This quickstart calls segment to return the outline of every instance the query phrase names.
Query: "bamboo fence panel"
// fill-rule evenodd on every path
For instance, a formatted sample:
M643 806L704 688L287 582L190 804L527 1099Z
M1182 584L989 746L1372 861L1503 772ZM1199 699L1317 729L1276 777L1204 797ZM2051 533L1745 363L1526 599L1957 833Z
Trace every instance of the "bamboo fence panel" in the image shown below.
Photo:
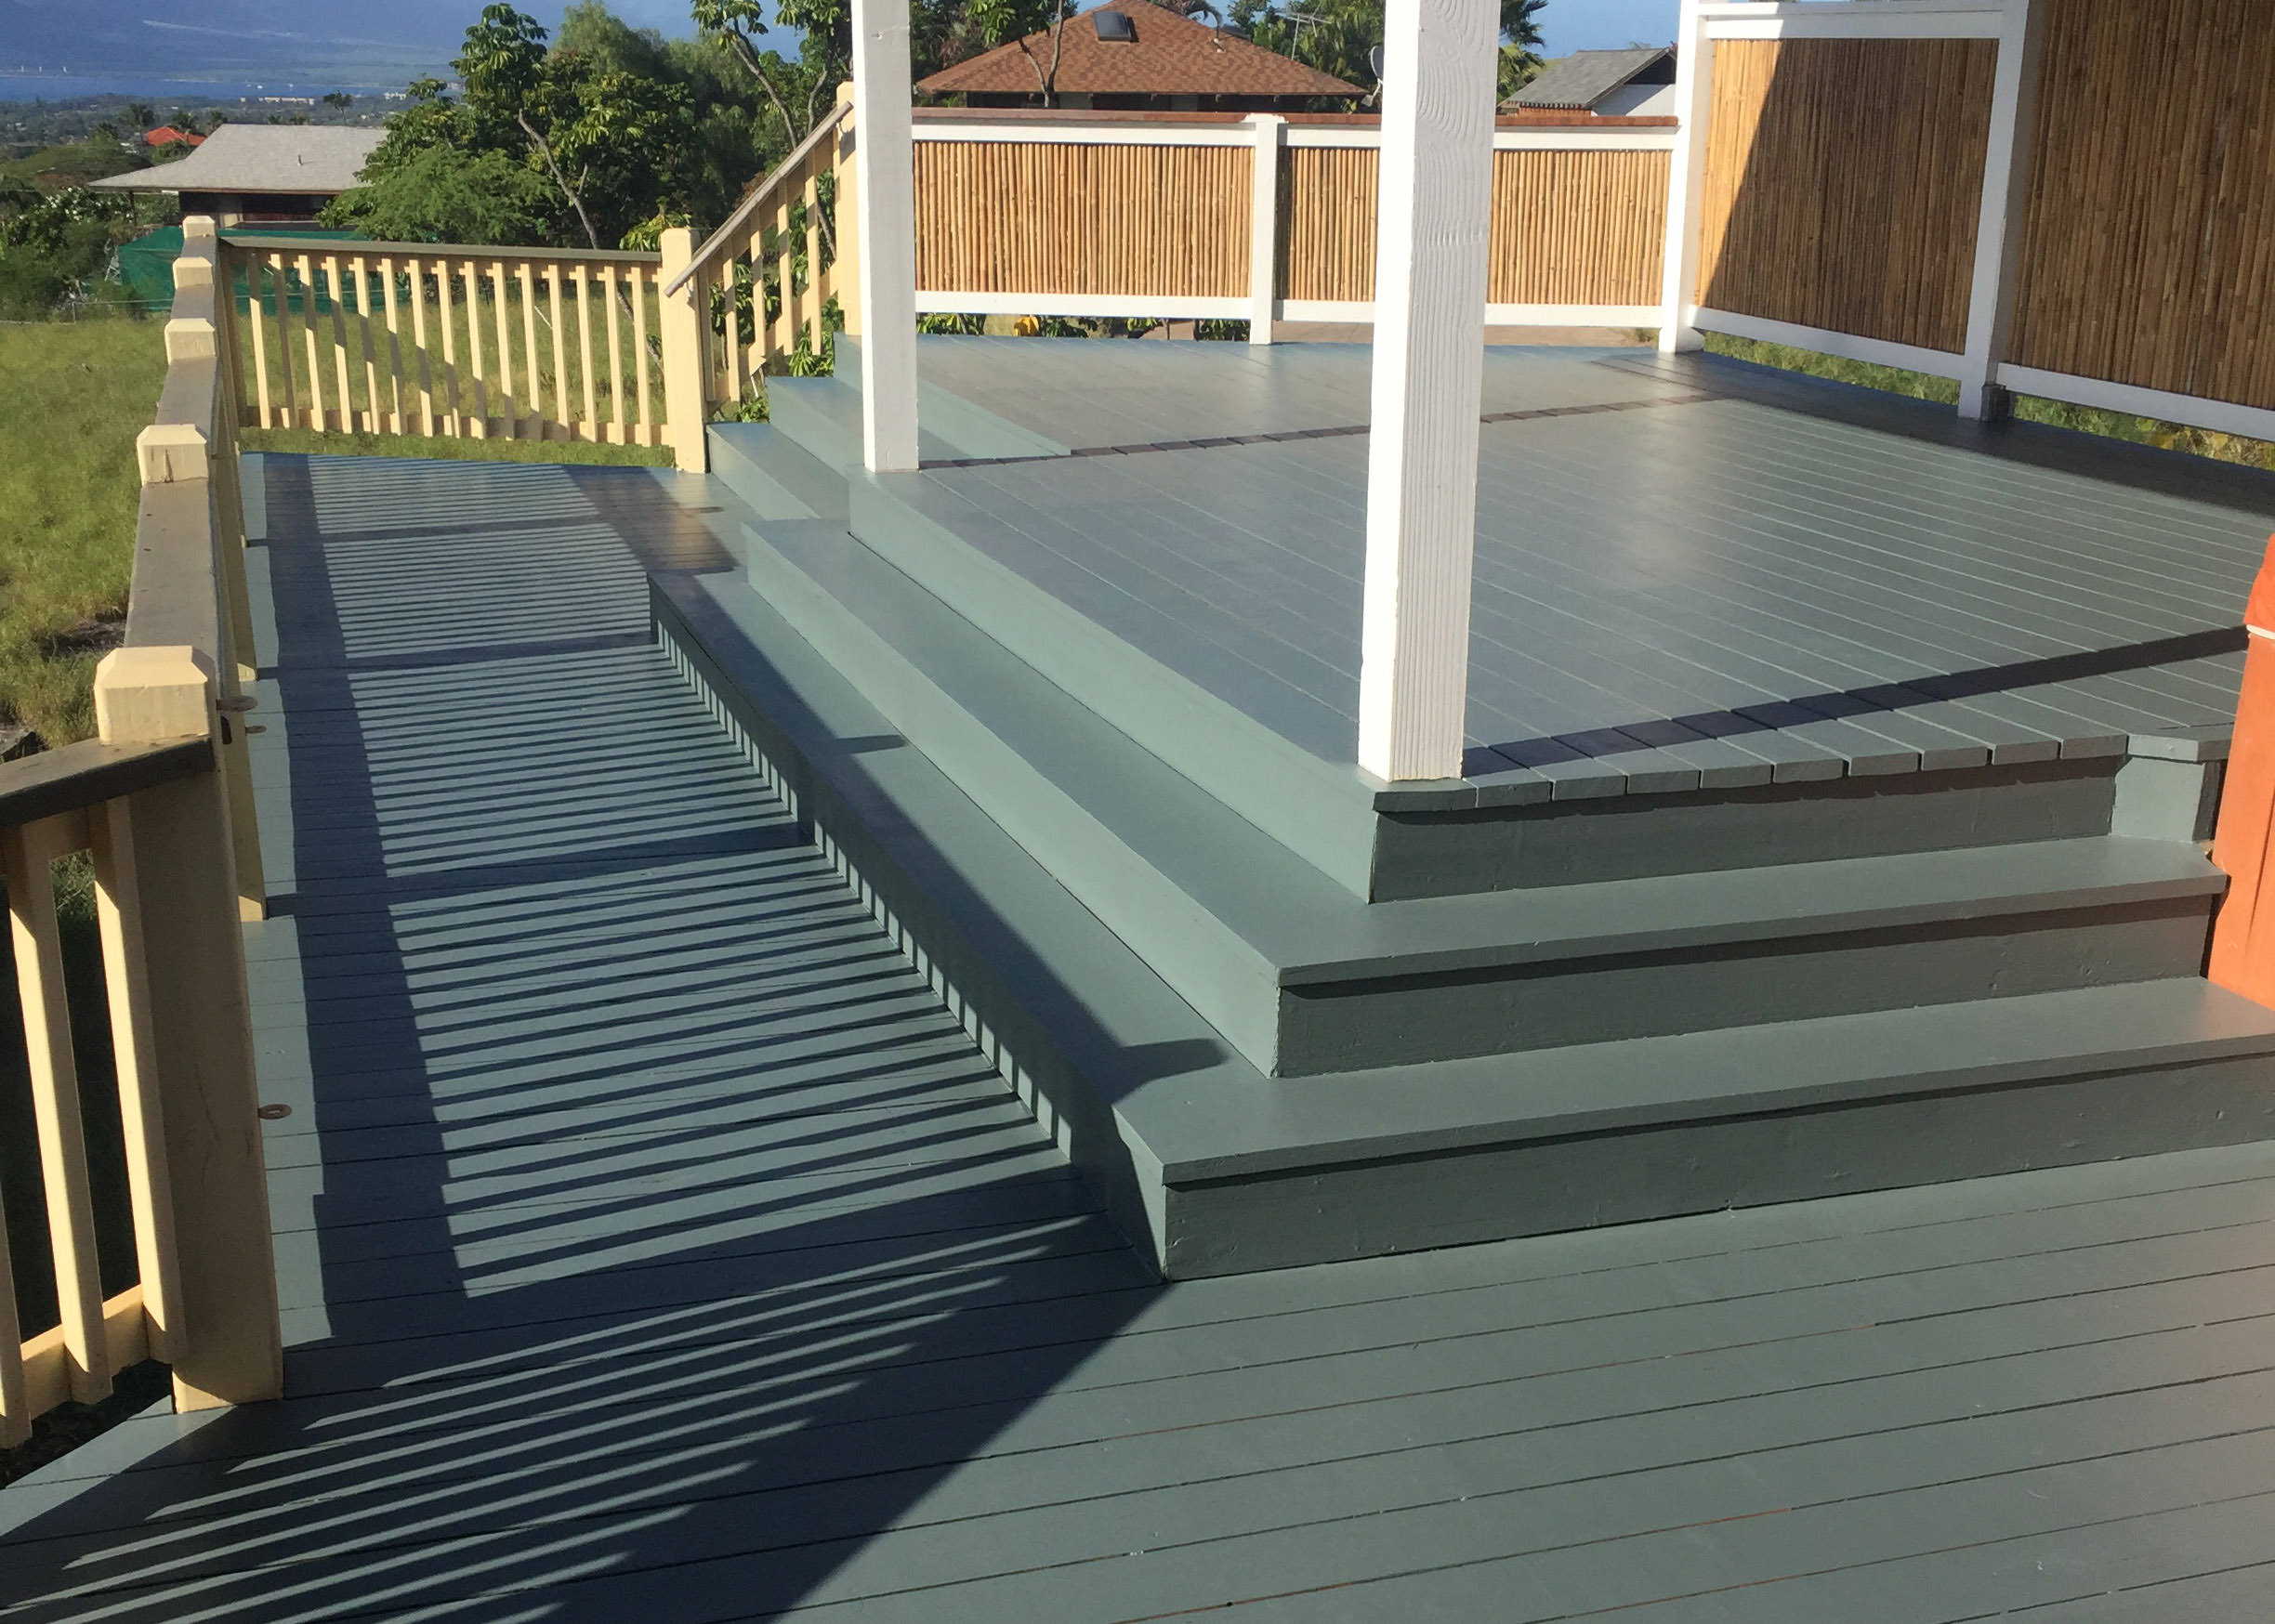
M1716 46L1702 215L1699 302L1712 308L1949 352L1964 350L1997 44L1987 40L1807 40L1784 42L1725 41Z
M1291 148L1284 154L1281 210L1284 258L1279 277L1281 296L1288 299L1363 302L1373 298L1379 153L1371 148Z
M1495 154L1488 299L1498 304L1650 305L1659 300L1670 153L1658 151L1504 151Z
M1663 151L1503 150L1494 154L1488 299L1498 304L1651 305L1659 295L1669 154ZM1282 178L1282 214L1286 222L1280 295L1288 299L1365 302L1373 296L1378 153L1363 148L1296 148L1289 151Z
M2275 36L2266 0L2170 0L2151 7L2116 0L2040 0L2051 6L2010 357L2026 367L2275 410L2275 352L2268 313L2275 308Z
M635 259L499 255L480 249L360 246L354 255L313 256L255 245L231 249L239 364L250 377L242 413L245 426L347 433L567 440L651 446L664 443L658 356L650 351L656 286L651 266Z
M1241 298L1248 293L1250 191L1254 147L1091 145L1058 142L927 142L916 144L917 286L924 291Z

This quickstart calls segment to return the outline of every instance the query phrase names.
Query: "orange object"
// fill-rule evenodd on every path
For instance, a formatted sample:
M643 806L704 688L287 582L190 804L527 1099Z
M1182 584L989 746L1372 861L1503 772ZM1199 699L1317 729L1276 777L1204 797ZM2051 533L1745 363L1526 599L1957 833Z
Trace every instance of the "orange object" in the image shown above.
M2271 541L2244 611L2250 640L2212 852L2213 861L2229 875L2230 885L2215 920L2207 976L2216 985L2275 1007L2275 888L2269 884L2270 844L2275 838L2275 538Z

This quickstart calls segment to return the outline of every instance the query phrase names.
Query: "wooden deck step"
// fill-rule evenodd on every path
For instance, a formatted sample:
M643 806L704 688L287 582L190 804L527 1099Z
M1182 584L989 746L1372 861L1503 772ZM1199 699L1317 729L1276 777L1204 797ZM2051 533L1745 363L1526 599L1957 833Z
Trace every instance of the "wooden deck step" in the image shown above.
M660 576L656 617L682 666L790 782L800 805L920 954L965 1021L1053 1123L1122 1227L1174 1277L1228 1273L2275 1135L2275 1015L2190 976L1286 1079L1268 1076L938 766L779 609L749 594L731 615L701 579Z
M2225 880L2185 843L2099 837L1370 904L1361 901L1097 717L826 519L756 526L745 544L749 575L706 576L703 586L733 619L760 600L786 617L888 720L1265 1072L1296 1075L2195 974L2209 910Z

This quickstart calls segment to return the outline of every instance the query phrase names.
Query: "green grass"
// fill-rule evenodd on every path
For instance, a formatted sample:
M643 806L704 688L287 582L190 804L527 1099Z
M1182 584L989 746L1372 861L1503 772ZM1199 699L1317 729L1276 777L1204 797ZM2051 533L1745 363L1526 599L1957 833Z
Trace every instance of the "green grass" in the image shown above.
M2275 443L2028 396L2016 397L2013 415L2021 420L2259 468L2275 470ZM1709 334L1705 343L1709 352L1781 369L1944 404L1956 404L1958 390L1955 381L1905 370L1848 360L1782 345Z
M165 370L161 322L124 320L0 326L0 724L30 725L53 745L92 734L91 681L102 641L99 628L124 617L130 581L138 488L133 447L136 437L151 419Z
M623 446L585 442L490 439L328 432L305 429L245 429L241 432L242 451L352 456L383 456L496 462L670 466L674 456L668 447Z

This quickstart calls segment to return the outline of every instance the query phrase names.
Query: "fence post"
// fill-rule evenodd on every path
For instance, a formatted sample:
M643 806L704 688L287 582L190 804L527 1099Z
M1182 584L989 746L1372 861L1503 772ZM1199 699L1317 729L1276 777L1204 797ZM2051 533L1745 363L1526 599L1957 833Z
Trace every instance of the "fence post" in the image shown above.
M1358 765L1385 780L1460 777L1465 732L1489 239L1498 15L1490 0L1389 0L1386 22Z
M853 0L853 73L863 128L855 146L860 255L856 276L863 324L860 344L864 465L872 472L914 470L919 465L914 299L915 286L912 98L908 0Z
M1270 345L1278 281L1279 255L1279 203L1281 157L1286 121L1279 115L1260 113L1250 116L1255 134L1255 153L1252 184L1250 294L1251 304L1250 344Z
M662 298L659 315L667 436L675 452L675 465L681 472L707 472L705 358L707 279L699 273ZM662 232L659 288L666 286L692 259L692 235L688 228L670 228Z
M146 959L151 1055L156 1070L172 1205L179 1322L166 1327L178 1409L185 1411L279 1396L283 1387L281 1331L233 856L224 787L218 774L200 774L139 792L132 799L123 835L130 844L134 908L160 935ZM137 647L113 651L98 666L94 697L100 737L113 742L214 736L217 717L212 675L190 648Z
M1683 0L1677 41L1676 104L1678 124L1669 167L1669 187L1665 210L1659 347L1665 354L1700 349L1704 345L1702 334L1688 321L1698 295L1700 236L1699 212L1703 190L1713 70L1713 45L1700 13L1700 0Z
M848 110L839 123L835 138L834 172L835 179L833 222L836 246L833 272L833 290L839 298L844 334L858 338L862 332L860 276L861 258L859 190L854 159L858 138L854 85L848 81L837 85L836 104Z
M2018 289L2021 242L2026 227L2046 6L2031 0L2005 0L1975 247L1966 345L1959 385L1958 411L1962 417L1989 420L2005 416L2010 396L1996 379L2007 347Z

